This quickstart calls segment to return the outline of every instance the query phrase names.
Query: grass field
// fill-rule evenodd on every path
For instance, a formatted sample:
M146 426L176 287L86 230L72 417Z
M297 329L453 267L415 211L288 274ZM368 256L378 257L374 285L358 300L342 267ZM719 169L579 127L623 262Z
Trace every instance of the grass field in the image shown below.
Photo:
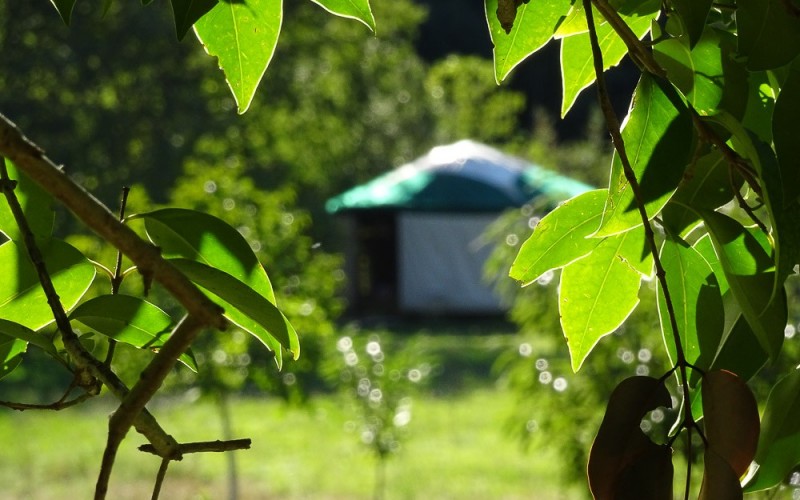
M387 471L387 499L581 499L579 490L562 491L557 480L557 456L544 450L523 453L517 444L502 433L502 425L513 396L503 391L484 388L448 396L415 399L410 438L398 455L389 460ZM375 462L346 423L351 417L340 402L330 396L316 399L306 408L289 407L277 401L246 399L233 400L234 437L252 437L252 450L236 452L241 499L357 499L372 498ZM90 499L103 448L107 415L113 408L109 400L99 400L77 409L44 413L0 411L0 499ZM226 456L219 454L191 455L171 466L161 496L165 499L226 499ZM182 441L218 439L222 433L217 407L210 401L202 400L191 403L178 398L157 400L151 407L166 429ZM159 460L136 450L143 438L132 432L124 444L112 478L110 499L148 499Z

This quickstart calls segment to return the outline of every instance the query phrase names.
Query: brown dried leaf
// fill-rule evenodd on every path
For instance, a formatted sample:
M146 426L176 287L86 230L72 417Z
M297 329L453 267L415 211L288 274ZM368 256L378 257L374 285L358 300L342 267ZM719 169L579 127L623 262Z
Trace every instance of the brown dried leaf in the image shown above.
M760 423L757 404L752 392L742 379L733 373L725 370L715 370L705 374L702 381L703 409L705 424L705 433L708 443L707 456L710 450L727 462L737 477L741 477L747 470L755 455L760 431Z
M704 460L705 468L701 490L697 500L716 500L720 499L731 500L743 499L743 492L737 475L726 460L711 449L706 449Z
M512 30L516 16L518 7L523 3L528 3L529 0L498 0L498 7L496 11L496 14L501 26L507 34Z
M670 394L660 380L650 377L637 376L623 380L615 389L610 398L605 415L591 449L588 467L589 484L594 498L599 500L621 498L627 488L634 488L638 481L636 472L640 469L661 482L669 483L671 492L671 464L668 471L659 471L655 464L662 464L665 460L671 462L671 451L668 447L656 445L641 431L640 424L644 416L650 411L662 406L671 407ZM665 482L663 474L669 475L669 480Z

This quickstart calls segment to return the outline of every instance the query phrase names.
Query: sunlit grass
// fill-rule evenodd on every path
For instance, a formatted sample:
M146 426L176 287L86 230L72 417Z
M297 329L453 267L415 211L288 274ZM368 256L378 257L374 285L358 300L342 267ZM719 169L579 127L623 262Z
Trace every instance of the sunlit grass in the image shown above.
M446 397L428 397L415 399L411 433L403 449L389 461L387 471L387 499L435 498L440 499L564 499L581 498L580 490L562 491L557 479L559 466L553 450L534 450L524 454L516 443L501 430L513 396L502 390L480 389ZM263 399L240 399L232 401L234 437L252 437L252 450L236 452L239 475L240 498L371 499L374 485L374 460L346 424L352 416L340 401L328 396L314 399L308 408L288 407L278 401ZM44 413L0 411L0 498L41 499L90 499L104 444L107 416L113 408L108 400L93 402L81 408ZM168 499L226 499L226 456L219 454L192 455L171 466L161 497ZM213 440L222 436L218 407L208 399L192 402L176 398L159 400L150 406L165 428L180 441ZM122 449L113 475L109 499L148 499L159 460L135 450L144 440L132 431Z

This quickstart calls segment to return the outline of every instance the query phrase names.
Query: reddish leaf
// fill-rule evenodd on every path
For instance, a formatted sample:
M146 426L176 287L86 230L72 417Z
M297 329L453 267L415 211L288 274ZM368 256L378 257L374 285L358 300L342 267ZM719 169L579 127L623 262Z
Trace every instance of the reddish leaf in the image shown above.
M671 451L668 447L656 445L641 431L640 422L648 412L662 406L671 407L670 394L660 380L654 378L640 376L626 379L619 384L611 395L604 418L591 449L588 467L588 475L590 488L595 499L634 498L627 495L627 491L644 486L646 482L651 480L660 485L669 483L669 489L661 489L665 495L667 491L671 492L672 475L671 467L666 471L663 466L664 461L671 461ZM670 493L664 498L672 498Z
M646 452L638 457L624 470L620 473L614 486L614 500L673 500L673 477L672 450L668 446L651 444Z
M752 393L743 380L733 373L725 370L717 370L706 373L702 380L703 410L705 425L705 432L708 443L707 455L712 451L727 462L737 477L741 477L746 471L755 456L760 429L760 424L757 404Z
M716 500L720 499L731 500L743 499L743 494L742 489L737 475L725 459L711 449L707 449L705 453L704 460L705 468L703 480L698 500Z

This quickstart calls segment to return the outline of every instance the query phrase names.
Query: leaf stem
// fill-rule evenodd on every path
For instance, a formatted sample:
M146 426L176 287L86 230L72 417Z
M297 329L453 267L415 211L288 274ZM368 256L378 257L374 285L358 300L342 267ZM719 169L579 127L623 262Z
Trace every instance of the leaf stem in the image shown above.
M123 254L118 249L117 253L115 266L113 274L111 278L111 294L115 295L119 293L119 289L124 278L122 271L122 262ZM124 185L122 190L119 213L119 220L122 224L125 218L125 212L130 188ZM104 363L107 366L111 366L116 348L117 341L113 339L109 339L108 349Z

